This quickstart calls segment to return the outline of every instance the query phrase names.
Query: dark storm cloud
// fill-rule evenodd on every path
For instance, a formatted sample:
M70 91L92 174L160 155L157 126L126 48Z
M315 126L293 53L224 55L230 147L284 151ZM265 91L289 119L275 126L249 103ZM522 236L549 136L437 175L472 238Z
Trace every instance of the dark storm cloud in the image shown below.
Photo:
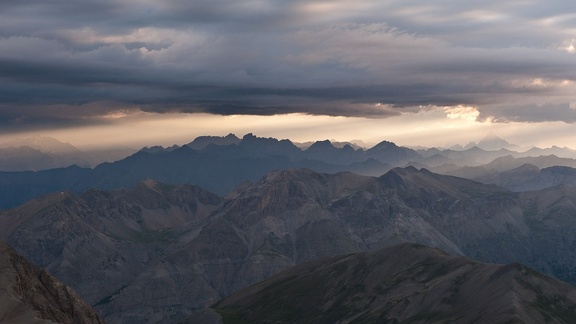
M496 122L531 122L552 121L556 121L560 120L571 123L576 122L576 106L572 105L569 103L565 103L561 104L526 104L514 106L486 108L481 113L479 117L481 119L492 119ZM507 112L504 114L501 112L503 111Z
M574 121L576 59L576 14L576 6L566 1L538 2L454 1L385 1L230 1L218 0L182 1L75 1L51 0L47 1L2 1L0 8L0 125L18 127L43 121L47 124L102 122L99 117L122 109L132 111L264 115L300 113L340 116L383 117L446 106L469 105L477 107L481 118L497 121Z

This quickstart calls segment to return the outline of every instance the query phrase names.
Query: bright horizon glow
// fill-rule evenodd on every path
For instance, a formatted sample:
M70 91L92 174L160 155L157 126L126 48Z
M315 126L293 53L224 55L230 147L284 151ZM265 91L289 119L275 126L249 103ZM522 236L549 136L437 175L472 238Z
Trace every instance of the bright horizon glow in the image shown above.
M472 141L477 142L489 133L493 133L514 144L524 147L538 147L565 146L574 148L575 125L561 122L535 123L497 123L476 121L477 111L474 107L459 106L450 108L437 107L420 113L405 113L398 116L381 119L354 117L337 117L294 114L267 116L254 116L240 115L224 116L205 114L166 114L140 113L133 115L118 115L108 124L65 129L58 129L29 132L0 136L0 144L16 138L24 138L36 135L49 136L71 144L83 150L91 150L118 147L129 147L137 149L146 146L163 145L161 146L181 145L191 142L194 138L205 135L222 136L232 133L240 137L250 132L259 137L273 137L279 139L289 139L294 142L303 142L323 140L349 141L360 140L370 147L384 140L390 141L402 146L449 147L456 144L465 145ZM542 129L547 129L546 136L542 135Z

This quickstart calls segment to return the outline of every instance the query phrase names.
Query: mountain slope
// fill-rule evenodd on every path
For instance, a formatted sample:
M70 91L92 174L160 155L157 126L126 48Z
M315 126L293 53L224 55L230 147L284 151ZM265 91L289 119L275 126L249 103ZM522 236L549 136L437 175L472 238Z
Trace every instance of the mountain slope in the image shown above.
M43 267L77 291L106 317L109 312L107 308L110 301L142 272L164 255L178 242L178 235L172 231L185 224L190 229L200 225L222 202L221 198L197 187L189 186L168 186L152 181L148 181L131 190L120 190L110 191L90 190L79 196L69 192L59 192L33 200L19 208L0 213L0 237L33 262ZM154 301L147 306L163 304Z
M59 282L45 271L33 265L4 243L0 241L0 322L7 323L104 323L91 307L87 304L70 288Z
M434 214L427 214L415 207L410 207L396 188L382 179L346 173L332 175L316 173L310 170L280 170L269 174L256 183L245 186L228 196L228 201L200 228L187 229L183 227L180 236L180 245L139 274L131 284L117 294L107 307L115 312L106 318L115 322L128 314L134 318L152 318L159 307L149 307L150 297L170 301L172 308L159 311L165 314L179 309L181 314L190 314L194 309L208 306L215 301L240 289L269 277L288 267L324 256L376 249L404 242L416 242L441 247L455 254L462 254L462 248L449 239L447 234L473 242L482 234L488 237L507 232L506 219L493 218L503 225L488 226L484 217L472 222L473 217L458 216L462 219L452 226L447 226L444 233L434 224L443 222ZM470 200L462 204L462 214L468 209L480 209L489 202L481 199L474 201L476 193L466 193L456 188L464 183L478 192L497 193L504 190L463 179L438 176L432 183L443 190L436 193L444 196L449 190L454 196L448 206L452 206L457 199ZM421 176L430 179L437 176L424 172ZM441 184L442 179L450 179L449 184ZM483 232L470 235L481 228ZM410 169L406 172L420 172Z
M450 256L439 250L415 244L403 244L382 250L321 259L290 268L267 280L240 291L213 306L224 317L224 323L394 323L422 323L439 322L478 323L567 323L576 321L576 288L545 276L519 264L500 265L480 263L464 257Z
M529 193L518 194L496 186L408 167L394 169L379 178L347 173L325 174L306 169L277 170L269 173L256 182L244 184L223 198L193 186L172 186L149 180L141 183L132 190L90 190L78 195L67 192L59 192L31 201L20 207L0 213L0 238L7 241L32 261L44 267L76 290L112 323L178 321L238 290L267 278L289 267L321 257L374 250L406 242L412 242L440 248L454 255L463 255L487 262L507 263L518 261L568 282L576 283L576 189L566 186Z

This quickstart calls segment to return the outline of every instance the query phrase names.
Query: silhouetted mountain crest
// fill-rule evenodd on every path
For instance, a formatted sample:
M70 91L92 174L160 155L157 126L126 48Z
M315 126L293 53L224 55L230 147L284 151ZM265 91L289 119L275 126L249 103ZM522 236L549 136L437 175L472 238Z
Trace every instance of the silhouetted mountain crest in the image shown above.
M414 161L421 159L421 155L415 151L411 149L403 147L398 147L395 143L387 141L383 141L371 148L366 151L366 155L377 159L381 161L387 162L392 164L403 163Z
M222 137L216 136L200 136L195 139L190 143L186 145L196 150L201 150L210 144L215 145L222 145L220 146L226 145L237 144L242 140L234 134L231 133L226 136Z
M249 152L253 154L272 154L285 155L289 157L292 157L301 153L302 151L297 147L288 139L279 140L274 138L269 138L257 137L251 133L244 136L238 146L245 149ZM262 152L257 151L261 150Z
M306 151L312 150L316 150L337 149L336 147L332 145L332 143L328 140L324 140L322 141L317 141L309 147Z

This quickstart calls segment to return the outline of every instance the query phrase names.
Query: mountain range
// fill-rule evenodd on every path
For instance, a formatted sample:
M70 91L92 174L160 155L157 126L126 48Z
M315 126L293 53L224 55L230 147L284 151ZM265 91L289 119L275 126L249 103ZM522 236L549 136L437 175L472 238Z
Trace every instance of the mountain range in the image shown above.
M345 172L334 174L319 173L308 169L292 169L273 171L254 183L246 183L223 197L192 185L170 185L150 180L139 183L132 189L101 190L91 189L79 194L63 191L33 199L20 207L0 212L0 237L29 259L72 287L101 313L107 322L173 322L190 316L241 289L270 277L292 266L319 258L379 249L409 241L439 248L453 255L465 255L480 261L501 263L520 262L546 274L574 284L576 279L576 189L569 186L559 186L532 192L516 193L497 186L408 167L393 169L378 178Z
M349 145L339 150L327 142L320 142L304 152L287 140L278 140L270 138L258 138L249 133L237 144L224 145L208 144L201 150L195 150L186 145L180 147L144 149L120 161L109 163L103 163L92 169L75 166L32 172L0 172L0 189L7 194L0 197L0 208L8 208L16 206L28 200L51 192L69 190L79 193L90 188L106 189L129 188L149 177L162 182L176 184L190 183L195 184L221 195L231 192L237 186L247 181L255 181L271 170L306 167L325 172L337 172L347 170L360 173L381 174L390 169L392 164L402 164L417 156L416 152L406 148L401 148L390 142L384 142L365 152L361 150L354 151ZM328 156L323 160L314 159L324 155Z
M508 159L516 159L515 162L505 162L516 167L530 163L542 168L553 165L571 167L576 166L576 160L554 156L528 157L515 157L514 153L508 150L486 151L476 147L463 151L430 149L426 151L417 151L398 146L392 142L384 141L367 150L354 148L348 144L338 148L328 141L318 141L303 150L288 140L279 140L272 138L260 138L248 133L241 139L231 134L225 137L200 137L188 144L181 146L145 148L134 154L118 161L100 164L93 168L83 168L75 165L64 168L23 172L0 172L0 190L5 194L0 197L0 208L12 208L30 199L52 192L69 190L78 194L90 188L103 189L129 188L148 178L171 184L183 184L188 183L200 186L219 195L225 195L247 181L256 181L270 171L291 168L308 168L318 172L333 173L348 171L363 175L380 176L394 167L412 165L418 168L427 168L439 173L460 176L488 183L495 183L515 191L542 189L554 185L574 183L568 174L570 169L551 169L546 172L540 172L537 179L528 179L529 173L522 182L513 186L501 181L509 175L501 172L511 171L514 167L493 169L494 165ZM559 177L558 170L565 174Z

